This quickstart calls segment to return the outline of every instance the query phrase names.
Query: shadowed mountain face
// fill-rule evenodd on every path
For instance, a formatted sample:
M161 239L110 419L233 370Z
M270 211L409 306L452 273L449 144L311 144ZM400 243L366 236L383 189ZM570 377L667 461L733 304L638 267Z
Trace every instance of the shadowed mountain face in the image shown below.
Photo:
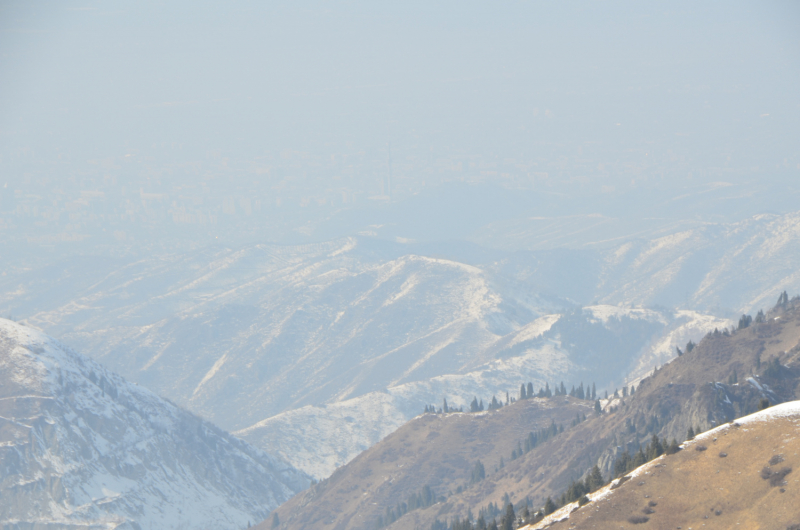
M622 395L600 400L604 413L596 413L591 402L562 396L519 401L497 411L475 414L423 415L405 425L316 486L294 497L278 510L285 529L324 528L367 529L391 512L402 515L386 527L395 530L429 529L434 522L477 513L492 503L502 507L510 499L519 510L527 504L538 510L548 497L559 499L571 482L586 475L596 464L607 481L615 475L615 464L626 451L632 456L655 435L662 439L683 441L690 427L702 432L758 410L766 399L771 404L797 399L796 389L800 376L800 298L780 304L767 314L765 320L734 332L711 332L690 352L686 352L641 381L633 395ZM402 502L410 507L414 487L428 484L436 492L438 503L402 512ZM543 439L541 433L553 420L564 423L564 431ZM477 459L482 460L486 470L485 479L475 482L472 475ZM530 433L542 443L528 444ZM366 472L371 469L380 470L373 476Z
M63 346L39 332L7 320L0 320L0 466L3 470L0 492L0 524L23 528L63 528L120 529L159 528L167 529L244 527L248 522L263 519L271 510L308 485L308 476L213 426Z

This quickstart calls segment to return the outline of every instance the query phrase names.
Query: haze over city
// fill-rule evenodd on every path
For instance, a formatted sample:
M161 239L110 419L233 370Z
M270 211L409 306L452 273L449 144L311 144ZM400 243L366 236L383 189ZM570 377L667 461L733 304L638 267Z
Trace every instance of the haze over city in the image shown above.
M101 530L264 528L354 530L530 530L574 522L611 528L646 523L686 529L713 514L720 525L798 530L789 450L754 441L791 432L800 413L795 388L800 375L800 4L793 2L302 2L0 1L0 470L0 526ZM640 506L633 479L658 468L660 501ZM735 486L718 498L706 498L708 455Z

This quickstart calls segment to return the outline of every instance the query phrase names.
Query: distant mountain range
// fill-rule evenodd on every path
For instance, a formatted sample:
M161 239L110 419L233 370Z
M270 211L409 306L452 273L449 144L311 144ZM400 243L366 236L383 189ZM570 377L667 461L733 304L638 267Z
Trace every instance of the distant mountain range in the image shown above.
M24 529L175 529L200 528L217 529L242 528L265 517L281 503L310 484L308 476L172 404L31 328L0 318L0 527Z
M539 385L564 380L568 386L582 382L610 390L636 380L675 355L676 347L697 340L711 330L732 325L739 312L770 305L782 289L800 290L800 279L792 266L800 249L800 214L761 216L734 224L693 224L632 239L583 241L576 235L565 248L514 252L459 242L436 244L396 243L361 237L303 246L255 245L234 249L218 248L130 261L79 258L14 273L0 279L0 307L76 347L124 375L321 478L422 411L426 404L465 406L475 396L485 401L514 392L521 380ZM507 247L503 238L524 236L497 232L493 247Z

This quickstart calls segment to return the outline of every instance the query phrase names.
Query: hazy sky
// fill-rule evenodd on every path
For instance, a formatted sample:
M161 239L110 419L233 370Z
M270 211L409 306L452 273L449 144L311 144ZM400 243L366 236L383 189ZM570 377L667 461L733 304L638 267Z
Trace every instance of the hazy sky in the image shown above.
M288 151L304 153L292 170L265 169L273 180L290 171L308 175L291 201L332 205L336 195L344 206L359 197L380 194L380 166L393 157L396 199L442 180L443 165L493 178L484 168L502 160L534 186L548 175L550 187L589 182L593 193L649 180L667 186L720 181L792 185L800 175L800 10L798 2L357 2L108 2L71 0L51 2L0 2L0 164L7 190L28 186L65 188L68 175L88 174L87 160L149 157L148 171L208 159L212 152L229 168ZM328 182L351 153L361 156L363 182L333 187ZM131 178L116 166L103 174L120 188ZM48 174L49 181L23 178L35 172ZM164 188L172 173L165 170L157 181ZM242 172L231 171L226 178L236 180Z
M470 149L520 149L527 138L552 137L554 141L577 143L585 139L631 141L643 135L652 140L673 141L675 133L694 134L701 144L738 146L767 136L779 145L754 147L763 154L796 146L800 63L800 7L797 3L675 2L513 2L316 2L268 3L150 2L3 2L1 21L2 125L4 144L81 149L119 149L126 144L142 148L161 141L257 150L274 141L296 149L344 139L367 145L380 140L410 141L415 132L428 142ZM542 123L548 110L554 124Z

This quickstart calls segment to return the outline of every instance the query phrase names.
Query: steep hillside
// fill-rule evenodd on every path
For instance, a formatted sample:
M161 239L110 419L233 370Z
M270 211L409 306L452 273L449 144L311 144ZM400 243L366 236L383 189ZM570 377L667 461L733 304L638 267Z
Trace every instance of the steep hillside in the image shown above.
M394 529L430 528L434 523L477 513L491 503L502 507L510 500L519 508L527 503L532 508L542 507L548 497L558 499L572 482L583 477L596 464L606 479L616 474L615 464L627 452L631 456L656 435L662 440L684 440L689 429L703 431L758 410L767 402L772 404L797 399L796 387L800 378L800 298L779 305L766 315L765 320L733 332L726 330L708 334L697 346L642 380L633 395L620 395L601 400L605 413L593 413L590 402L578 401L588 411L586 420L570 426L561 433L511 461L512 450L517 442L524 444L525 435L505 435L505 420L530 410L529 431L535 432L547 419L540 415L552 405L567 407L563 397L520 401L498 412L482 416L488 424L488 439L467 437L451 427L455 422L447 417L440 424L437 438L448 440L453 451L473 451L480 454L477 443L505 444L505 466L500 470L497 453L491 454L486 479L475 484L468 484L469 468L462 464L462 474L446 485L449 494L438 503L409 511L388 527ZM350 511L351 505L343 501L322 508L319 499L330 499L327 482L294 498L277 512L288 512L284 528L301 528L294 521L309 521L320 514L335 510L337 528L370 528L362 519L374 519L408 499L406 490L392 490L394 482L388 474L381 490L354 487L364 481L356 472L355 462L363 469L378 468L381 454L424 443L410 426L421 420L414 420L334 474L335 484L352 484L351 489L336 486L349 494L358 490L358 510ZM425 478L404 475L406 481L419 487L425 483ZM428 460L424 468L426 473L436 473L437 460ZM408 462L402 462L404 471L411 469L414 461L412 456ZM574 412L565 410L564 418L574 417Z
M5 528L109 528L216 529L243 528L251 521L261 520L275 507L309 484L309 479L297 470L224 432L63 346L40 332L0 318L0 488L0 524Z
M707 432L682 445L683 450L674 455L664 455L636 469L631 473L589 496L591 502L580 507L576 502L562 508L537 524L524 526L522 530L603 528L737 528L786 530L797 528L800 523L800 480L796 477L800 465L800 403L796 401L782 404L723 425Z
M373 529L388 508L394 508L398 501L404 501L428 488L436 500L448 498L465 488L477 498L491 494L495 487L489 479L470 486L476 464L480 461L487 477L497 477L513 464L509 460L518 443L526 438L529 432L548 428L554 423L568 428L577 415L591 415L592 402L566 397L525 400L495 411L475 413L425 414L414 419L357 457L330 477L293 498L277 510L283 528L331 528ZM270 521L259 528L270 528ZM560 439L565 435L555 434Z
M6 284L8 290L0 296L0 304L27 304L33 314L26 321L76 346L128 378L229 429L272 454L278 454L303 471L321 479L419 413L426 404L447 398L456 406L464 406L475 395L485 398L516 386L521 379L541 386L547 381L594 381L600 386L621 385L624 376L637 377L674 356L675 346L702 337L708 330L728 324L727 320L693 312L610 306L574 307L570 302L540 295L534 287L456 261L411 254L405 245L383 245L354 238L307 246L254 245L238 249L212 249L183 255L161 256L121 265L100 264L104 276L89 282L85 265L57 273L48 269L49 290L43 287L44 278L32 275L24 282ZM85 285L72 298L63 292L60 281ZM55 303L35 293L52 290Z

